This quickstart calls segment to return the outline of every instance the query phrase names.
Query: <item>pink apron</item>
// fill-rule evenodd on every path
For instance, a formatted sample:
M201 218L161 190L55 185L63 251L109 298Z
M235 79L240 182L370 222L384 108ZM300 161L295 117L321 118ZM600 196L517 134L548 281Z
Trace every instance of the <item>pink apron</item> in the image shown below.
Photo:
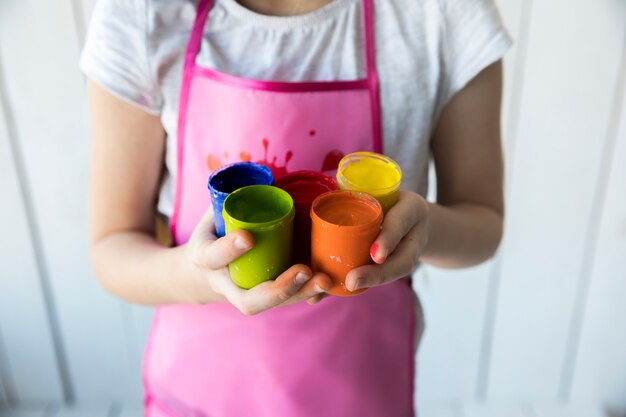
M252 317L245 316L228 303L165 306L157 309L144 359L145 412L149 417L370 417L413 416L413 382L415 335L415 299L408 280L399 280L352 298L329 297L314 307L305 303L274 309ZM271 167L276 177L301 169L333 172L342 156L352 151L381 150L381 120L374 52L373 0L363 0L367 79L321 82L269 82L240 78L197 66L195 60L201 44L205 23L211 7L211 0L201 0L187 49L179 107L177 182L171 228L176 244L184 243L211 202L206 182L211 171L225 164L242 160L260 161Z

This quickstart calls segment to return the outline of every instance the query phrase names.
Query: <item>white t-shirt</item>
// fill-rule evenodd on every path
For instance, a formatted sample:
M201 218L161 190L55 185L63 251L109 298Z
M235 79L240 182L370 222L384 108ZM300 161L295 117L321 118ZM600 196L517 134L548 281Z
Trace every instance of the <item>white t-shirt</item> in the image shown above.
M376 59L380 80L384 152L399 163L403 171L403 187L426 195L431 135L441 110L449 100L484 68L502 57L511 45L511 39L503 26L493 0L375 0ZM81 69L87 76L115 95L161 117L167 135L166 156L166 174L161 189L158 208L166 216L171 215L176 171L176 140L178 100L185 49L194 19L198 0L99 0L93 15L81 60ZM265 16L248 10L233 0L216 0L204 30L204 37L197 64L230 74L253 79L281 81L311 81L355 79L365 77L365 52L363 44L362 9L360 0L335 0L320 9L302 15L286 17Z

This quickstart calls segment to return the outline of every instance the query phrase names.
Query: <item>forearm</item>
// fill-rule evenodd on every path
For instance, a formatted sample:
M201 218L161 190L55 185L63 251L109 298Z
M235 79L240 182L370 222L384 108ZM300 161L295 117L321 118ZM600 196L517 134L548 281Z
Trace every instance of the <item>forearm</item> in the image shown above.
M503 225L502 215L492 208L471 203L444 205L429 203L429 216L428 241L419 259L423 263L442 268L454 269L476 265L492 257L498 247L501 240Z
M150 235L140 232L127 231L110 234L93 243L91 252L96 275L100 283L111 293L127 302L149 305L158 305L184 303L205 303L219 301L225 301L223 297L212 291L205 274L186 259L185 246L167 248L161 245Z

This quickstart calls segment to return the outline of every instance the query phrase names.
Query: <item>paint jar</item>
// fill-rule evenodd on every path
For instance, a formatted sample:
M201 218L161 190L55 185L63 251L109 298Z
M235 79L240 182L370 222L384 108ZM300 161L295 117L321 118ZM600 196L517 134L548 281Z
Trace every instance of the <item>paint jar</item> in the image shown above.
M276 186L281 188L289 193L293 199L295 208L294 229L294 239L292 261L293 264L301 263L304 264L309 264L311 259L311 221L310 212L313 201L320 195L326 192L338 189L334 179L322 173L314 171L296 171L281 178L276 182Z
M273 185L274 181L270 168L262 164L250 162L240 162L227 165L213 172L209 177L208 186L211 194L211 198L214 215L216 231L218 237L223 237L225 233L224 220L222 216L224 202L228 195L236 190L245 186L254 185Z
M384 155L370 152L356 152L347 155L341 159L338 167L337 176L337 183L340 189L360 191L370 194L379 201L385 213L398 201L398 191L400 187L402 176L401 168L395 161Z
M345 289L345 279L348 272L353 269L360 266L373 263L370 254L370 248L380 231L383 218L382 207L376 199L367 194L349 190L342 190L328 192L320 196L313 202L310 215L312 220L312 271L326 273L332 280L333 286L327 293L339 296L350 296L360 294L368 289L360 289L352 292Z
M226 233L242 229L251 232L255 240L253 248L229 264L229 269L232 280L241 288L249 289L265 281L274 279L290 266L293 231L293 220L295 212L292 197L285 191L276 187L264 185L254 185L241 188L231 193L224 202L223 215L225 223Z

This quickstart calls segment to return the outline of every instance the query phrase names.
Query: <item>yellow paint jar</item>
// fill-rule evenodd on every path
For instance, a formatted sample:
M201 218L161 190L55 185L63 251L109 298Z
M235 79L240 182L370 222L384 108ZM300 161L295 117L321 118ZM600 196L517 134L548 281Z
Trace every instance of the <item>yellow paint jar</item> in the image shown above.
M368 193L379 201L385 213L398 201L398 191L400 187L402 175L400 166L393 160L387 156L371 152L356 152L347 155L341 159L338 167L337 176L337 183L340 189L358 191Z

